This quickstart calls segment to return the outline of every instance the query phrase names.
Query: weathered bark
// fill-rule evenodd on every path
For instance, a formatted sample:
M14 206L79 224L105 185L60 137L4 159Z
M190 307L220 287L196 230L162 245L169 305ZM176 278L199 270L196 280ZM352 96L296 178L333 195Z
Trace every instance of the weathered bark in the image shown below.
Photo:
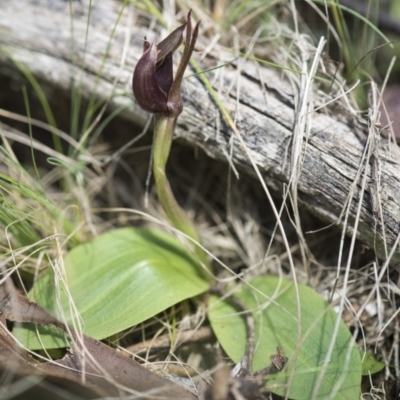
M88 13L86 1L72 2L74 38L72 42L69 8L70 1L32 0L20 1L2 0L0 10L0 64L17 68L12 60L22 63L37 78L65 91L70 91L72 81L79 83L88 97L95 92L99 99L109 99L112 107L126 106L119 118L144 125L148 117L136 104L131 95L112 97L113 93L130 92L132 71L142 51L141 37L155 38L153 34L140 25L136 10L127 8L122 13L108 51L107 46L123 3L116 0L104 0L94 3L91 14L87 45L85 41ZM279 191L289 182L291 174L291 148L296 124L295 101L302 97L282 77L277 70L260 66L256 69L254 63L247 61L240 68L234 63L224 67L223 79L214 84L225 107L232 115L236 112L238 128L267 184L272 190ZM366 135L354 117L343 109L338 113L313 112L311 130L308 141L303 140L304 160L297 185L300 202L316 215L331 223L338 221L358 170L366 143ZM229 142L233 133L221 116L209 93L197 77L185 80L184 111L178 121L177 134L191 145L201 147L212 157L225 161L229 150ZM386 139L379 142L376 155L379 160L381 179L379 190L385 234L389 251L399 233L400 209L400 171L398 163L388 151ZM370 196L375 187L368 167L367 189L363 195L358 234L360 239L384 255L382 223ZM245 153L235 137L232 161L238 169L254 176L254 171ZM356 215L358 201L361 193L362 176L355 188L355 194L350 210L348 231L351 232ZM130 41L124 65L120 68L127 28ZM221 62L209 56L202 60L203 67L209 67ZM400 259L400 254L396 252L394 259ZM210 81L215 72L209 72Z

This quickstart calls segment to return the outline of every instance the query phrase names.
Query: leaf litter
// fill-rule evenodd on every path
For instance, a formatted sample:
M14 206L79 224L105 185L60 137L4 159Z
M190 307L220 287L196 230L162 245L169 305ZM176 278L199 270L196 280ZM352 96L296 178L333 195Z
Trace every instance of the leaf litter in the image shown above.
M90 398L125 395L130 394L138 398L175 398L193 400L197 398L183 388L167 380L148 370L132 359L125 356L109 346L84 334L78 334L72 329L67 327L41 307L27 299L27 297L17 292L11 280L7 279L0 287L0 320L1 324L0 349L2 369L7 370L11 368L21 376L38 376L51 381L54 377L63 386L72 385ZM67 350L67 354L61 359L56 361L39 363L30 356L31 352L19 347L8 331L7 326L7 321L30 323L42 325L52 325L61 329L73 339L74 345ZM7 386L3 385L0 391L6 394Z

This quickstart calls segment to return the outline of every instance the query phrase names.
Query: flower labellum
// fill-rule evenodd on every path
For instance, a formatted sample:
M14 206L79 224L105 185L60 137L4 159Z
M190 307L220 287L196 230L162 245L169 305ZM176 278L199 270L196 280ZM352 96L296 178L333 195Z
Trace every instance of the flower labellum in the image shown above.
M132 83L133 92L137 102L141 108L150 113L156 114L161 113L176 117L182 112L183 106L181 95L181 84L184 72L188 64L194 48L198 33L199 23L195 26L192 34L191 19L191 14L189 11L186 23L179 27L158 44L148 42L145 37L144 46L144 51L135 68ZM178 48L182 42L183 31L186 27L186 37L184 50L174 78L173 74L173 54Z

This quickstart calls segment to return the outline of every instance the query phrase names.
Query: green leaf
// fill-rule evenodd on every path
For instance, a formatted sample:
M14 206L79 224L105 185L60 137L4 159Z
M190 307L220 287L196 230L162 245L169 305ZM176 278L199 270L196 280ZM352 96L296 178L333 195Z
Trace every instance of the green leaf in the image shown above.
M373 352L367 351L365 354L361 352L362 362L362 375L365 375L374 374L382 370L385 366L385 364L375 359L375 358L372 353Z
M61 314L57 305L57 295L69 326L73 326L72 322L75 314L74 323L79 322L66 295L68 291L82 319L85 333L97 339L103 339L150 318L178 302L200 294L208 289L208 284L201 276L201 267L194 257L185 249L179 241L167 234L155 230L127 228L122 228L102 235L90 242L76 247L65 256L64 263L68 286L55 279L53 270L49 271L37 282L30 294L30 298L62 320ZM45 348L65 347L66 343L63 333L53 327L38 327L41 333L41 340ZM13 332L22 343L32 349L42 348L34 326L26 324L24 328L16 328ZM54 282L60 282L59 290L55 290Z
M296 295L292 281L271 276L255 278L249 285L242 286L235 294L253 313L255 324L256 348L253 361L253 370L258 371L268 366L271 362L269 357L276 353L276 347L280 345L289 361L287 367L282 371L269 377L267 384L274 393L293 399L318 399L353 400L359 398L361 379L361 359L352 337L345 324L341 322L333 350L328 362L325 361L332 336L337 315L323 299L309 287L298 284L301 312L301 324L298 323ZM235 363L244 356L247 338L245 322L228 300L222 301L215 296L211 299L208 315L213 329L224 350ZM294 357L297 345L298 330L301 325L301 339L297 357L297 361L294 366ZM317 393L313 392L321 373L323 377ZM285 389L290 379L290 374L294 367L294 373L290 388Z

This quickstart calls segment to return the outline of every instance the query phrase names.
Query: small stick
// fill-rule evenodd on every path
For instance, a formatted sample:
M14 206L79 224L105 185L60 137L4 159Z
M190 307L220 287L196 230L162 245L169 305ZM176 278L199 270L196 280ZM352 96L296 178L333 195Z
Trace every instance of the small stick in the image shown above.
M125 350L136 355L146 352L150 349L168 349L171 344L171 338L169 334L165 334L155 339L147 340L143 342L128 346ZM177 344L201 342L205 341L213 337L212 330L208 327L202 327L198 329L180 332L177 337Z
M238 297L224 293L222 290L216 287L212 287L210 292L219 296L222 298L225 298L229 295L228 301L232 303L245 317L246 323L247 343L246 347L245 354L242 360L242 367L238 373L237 377L249 374L252 375L252 370L253 358L255 347L255 327L254 320L253 316L251 312L247 307Z

